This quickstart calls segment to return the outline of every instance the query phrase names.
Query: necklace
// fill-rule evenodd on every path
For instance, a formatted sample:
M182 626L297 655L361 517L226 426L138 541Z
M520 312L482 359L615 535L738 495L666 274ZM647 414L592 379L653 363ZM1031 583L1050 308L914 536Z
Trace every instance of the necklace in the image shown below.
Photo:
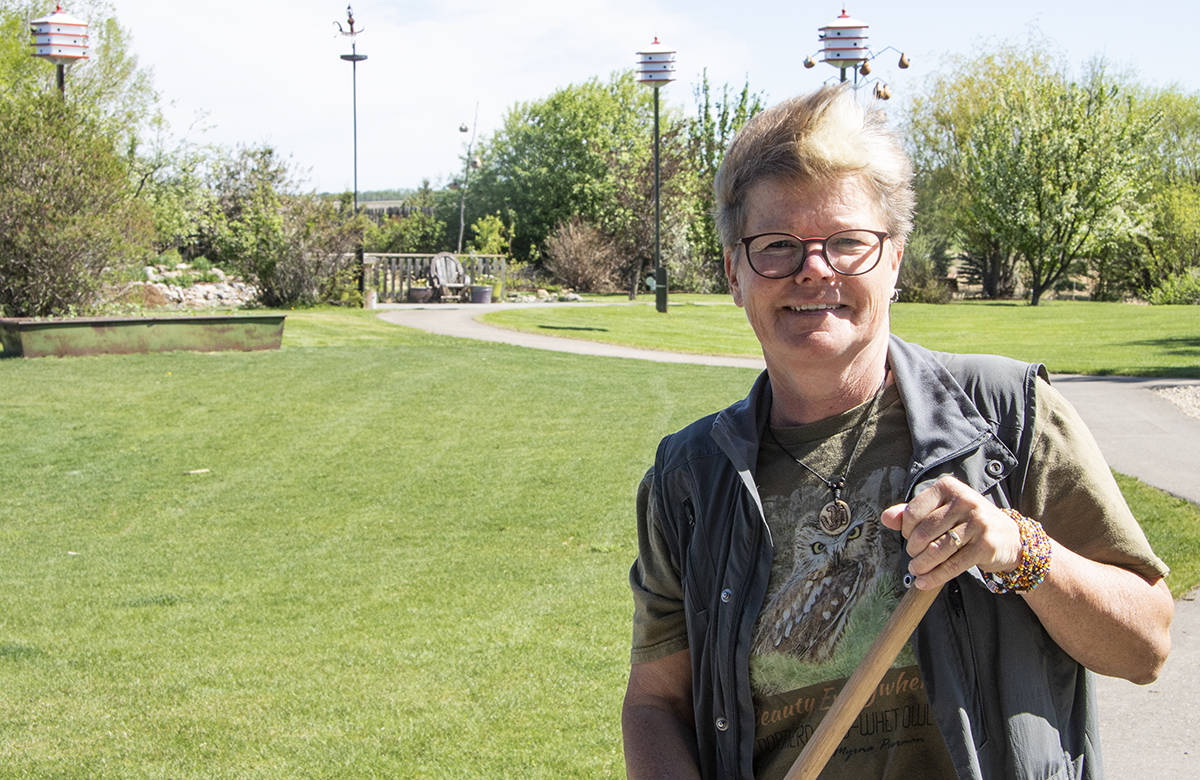
M779 441L769 423L767 427L768 435L777 446L797 464L821 481L831 492L831 498L822 508L818 518L822 529L831 534L838 534L849 525L851 518L851 508L840 496L846 485L846 478L857 455L865 433L867 421L872 417L876 410L886 384L886 370L885 377L873 398L869 409L856 425L859 430L854 446L841 473L826 478L796 456Z

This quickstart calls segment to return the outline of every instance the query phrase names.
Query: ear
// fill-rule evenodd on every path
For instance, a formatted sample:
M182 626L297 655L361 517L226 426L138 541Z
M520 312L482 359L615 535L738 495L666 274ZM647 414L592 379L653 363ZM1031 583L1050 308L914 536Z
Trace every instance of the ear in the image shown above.
M729 283L730 290L734 303L739 307L743 306L743 299L738 276L739 267L733 250L726 248L724 251L724 261L725 269Z

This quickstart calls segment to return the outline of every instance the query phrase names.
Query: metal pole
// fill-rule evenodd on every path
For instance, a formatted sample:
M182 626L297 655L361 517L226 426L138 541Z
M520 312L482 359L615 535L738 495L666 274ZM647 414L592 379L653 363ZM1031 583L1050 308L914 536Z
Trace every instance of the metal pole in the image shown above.
M358 200L357 159L357 120L356 97L356 80L357 58L352 59L352 105L353 127L353 180L354 192L353 196L354 212L357 217L359 211ZM352 42L352 55L356 55L356 47Z
M61 95L65 97L65 65L60 63L56 65L56 83Z
M666 271L661 262L660 233L661 217L660 182L660 148L659 125L659 89L656 85L654 89L654 153L655 175L655 282L656 310L661 313L666 313L668 309L667 292L667 278Z
M471 155L478 122L478 103L477 101L471 131L471 138L468 144L464 172L464 178L460 198L460 226L456 254L462 254L462 245L465 228L465 199L469 185L469 173L472 163Z

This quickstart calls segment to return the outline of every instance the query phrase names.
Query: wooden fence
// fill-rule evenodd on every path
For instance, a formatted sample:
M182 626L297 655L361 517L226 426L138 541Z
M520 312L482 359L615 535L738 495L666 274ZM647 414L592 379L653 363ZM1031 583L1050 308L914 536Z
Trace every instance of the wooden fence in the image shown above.
M410 288L429 284L431 261L435 254L365 253L363 257L365 287L377 291L378 301L403 302ZM455 254L472 283L493 285L498 280L500 284L499 297L502 301L507 285L507 266L505 257L500 255Z

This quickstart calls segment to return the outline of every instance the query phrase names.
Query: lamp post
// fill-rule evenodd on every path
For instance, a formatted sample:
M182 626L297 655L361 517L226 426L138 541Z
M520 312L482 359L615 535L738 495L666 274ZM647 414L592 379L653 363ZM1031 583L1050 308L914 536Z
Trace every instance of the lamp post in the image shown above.
M65 69L70 64L88 57L88 44L87 23L64 13L61 4L57 4L54 14L31 21L31 31L34 39L32 56L45 59L56 65L56 82L61 95L65 95Z
M668 309L668 295L667 272L661 261L660 231L661 225L660 174L659 92L660 87L674 80L676 52L663 46L655 36L650 47L637 53L638 59L638 82L651 86L654 90L654 160L655 238L654 245L656 310L661 313L666 313Z
M460 194L460 226L456 252L461 255L465 226L465 199L469 183L469 173L472 168L477 169L481 168L481 161L476 157L472 157L472 149L475 138L478 118L478 103L477 101L472 125L468 127L465 123L459 126L460 133L472 132L467 147L466 160L464 164L464 177Z

